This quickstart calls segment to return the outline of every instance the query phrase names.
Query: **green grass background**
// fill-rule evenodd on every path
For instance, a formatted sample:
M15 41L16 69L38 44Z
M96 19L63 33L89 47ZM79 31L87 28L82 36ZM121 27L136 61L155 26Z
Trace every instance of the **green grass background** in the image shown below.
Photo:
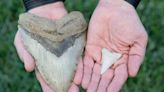
M145 60L141 68L137 77L128 79L121 92L164 92L164 27L164 0L140 0L142 1L139 6L137 10L138 13L149 35L149 41L146 54ZM33 73L27 73L24 68L24 66L17 56L16 51L13 44L14 37L17 30L17 25L18 15L24 11L23 5L21 0L0 0L0 92L41 92L41 89L39 84L35 78L35 74ZM82 12L83 12L88 21L90 17L97 4L97 0L67 0L65 4L68 10L70 11L74 10L78 10Z

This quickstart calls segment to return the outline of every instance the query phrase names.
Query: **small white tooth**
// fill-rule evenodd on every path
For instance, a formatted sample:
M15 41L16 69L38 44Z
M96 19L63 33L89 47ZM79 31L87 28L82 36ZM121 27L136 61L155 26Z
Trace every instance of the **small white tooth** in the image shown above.
M101 74L103 74L107 69L111 67L111 65L113 65L122 55L119 53L111 52L105 48L103 48L102 51L102 62L101 60L102 64L101 69Z

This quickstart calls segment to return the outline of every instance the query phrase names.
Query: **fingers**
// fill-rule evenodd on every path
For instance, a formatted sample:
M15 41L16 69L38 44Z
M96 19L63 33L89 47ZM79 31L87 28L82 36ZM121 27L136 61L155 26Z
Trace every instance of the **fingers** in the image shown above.
M84 73L82 81L82 87L85 89L87 89L90 82L92 71L92 70L94 63L91 57L87 56L85 56L84 59Z
M96 63L94 66L92 75L91 82L90 82L88 87L87 92L96 92L96 90L97 90L100 79L101 76L100 71L101 73L101 68L99 64Z
M135 43L134 44L130 49L129 55L128 66L129 76L133 77L137 75L139 69L141 64L142 64L145 54L146 46L146 41L139 41Z
M102 76L99 84L97 92L107 92L107 89L108 85L111 81L114 75L113 71L114 72L112 69L108 69Z
M76 84L72 83L71 87L69 88L68 92L79 92L79 88Z
M145 32L147 31L143 31L140 36L139 38L138 36L138 38L130 49L129 55L128 68L129 76L133 77L137 75L139 69L141 64L142 64L145 54L146 48L148 37L147 33Z
M25 48L21 39L21 35L19 31L16 33L16 34L14 43L17 51L20 58L24 63L25 67L26 70L29 71L29 72L34 70L35 65L34 60L30 54L29 54Z
M38 71L36 70L35 74L36 72L36 76L40 84L43 91L44 92L54 92L46 83Z
M136 76L139 70L141 63L142 65L143 59L145 57L141 56L143 57L135 55L133 56L132 54L129 58L128 67L129 76L134 77Z
M82 80L83 74L83 62L81 58L80 61L77 67L77 69L75 75L74 80L73 80L76 85L80 85Z
M119 92L123 85L127 79L128 77L127 68L126 64L122 64L120 65L116 68L115 72L114 76L115 75L111 83L110 82L108 89L107 87L107 92Z
M81 81L82 81L83 73L83 62L81 58L80 61L77 67L77 69L75 75L74 80L69 89L68 92L79 92L79 87L76 85L80 85Z

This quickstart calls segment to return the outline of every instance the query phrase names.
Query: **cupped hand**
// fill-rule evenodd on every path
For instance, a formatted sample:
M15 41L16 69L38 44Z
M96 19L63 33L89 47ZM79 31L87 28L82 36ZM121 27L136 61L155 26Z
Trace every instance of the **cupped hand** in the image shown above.
M91 18L89 25L87 37L87 42L85 50L84 62L83 77L81 81L82 87L88 91L86 92L119 92L129 75L133 77L136 76L137 72L138 72L139 68L143 61L147 42L148 37L143 25L142 24L134 8L130 4L123 0L100 0ZM102 75L100 74L101 66L101 52L102 48L106 48L110 51L120 53L122 54L122 57L109 69L103 74Z
M28 52L25 48L22 41L20 31L18 31L23 29L19 29L16 34L14 43L18 54L21 60L22 61L23 61L25 69L29 72L33 71L34 69L36 70L35 73L36 71L36 76L41 85L43 92L54 92L51 89L46 83L38 71L35 69L35 62L33 58ZM61 2L57 2L55 3L49 4L35 8L28 11L29 12L35 14L35 15L47 18L54 20L59 19L66 15L67 13L66 9L65 8L63 3ZM72 84L70 87L69 92L78 92L79 90L78 91L78 86L73 83Z

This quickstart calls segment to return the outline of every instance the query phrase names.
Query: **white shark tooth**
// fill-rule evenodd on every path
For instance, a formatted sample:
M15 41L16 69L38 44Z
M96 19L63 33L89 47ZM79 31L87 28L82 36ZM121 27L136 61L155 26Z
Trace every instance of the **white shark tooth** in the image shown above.
M56 21L54 21L44 18L36 16L32 14L27 13L20 15L19 22L18 20L19 26L19 30L21 33L22 39L24 44L28 51L34 58L36 62L35 61L38 70L41 74L46 82L54 92L67 92L75 73L76 65L79 61L79 58L82 56L86 40L86 32L87 24L82 14L78 12L72 12L61 19Z
M103 48L102 51L102 62L101 60L102 64L101 69L101 74L103 74L107 69L111 67L111 65L113 65L122 55L119 53L111 52L109 51L105 48Z

